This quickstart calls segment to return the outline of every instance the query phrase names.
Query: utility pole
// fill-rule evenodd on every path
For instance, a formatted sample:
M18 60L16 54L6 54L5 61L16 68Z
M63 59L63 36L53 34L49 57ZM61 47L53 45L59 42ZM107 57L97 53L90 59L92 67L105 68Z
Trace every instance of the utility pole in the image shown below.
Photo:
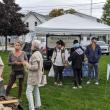
M90 14L92 17L93 5L93 0L91 0L91 3Z

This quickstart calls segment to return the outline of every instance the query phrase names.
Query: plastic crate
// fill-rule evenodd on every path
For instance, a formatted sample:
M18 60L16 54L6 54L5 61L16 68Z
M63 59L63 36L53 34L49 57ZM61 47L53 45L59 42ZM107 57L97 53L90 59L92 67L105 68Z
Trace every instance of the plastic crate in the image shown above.
M64 68L63 72L63 76L73 76L73 72L72 67L67 67L65 68Z

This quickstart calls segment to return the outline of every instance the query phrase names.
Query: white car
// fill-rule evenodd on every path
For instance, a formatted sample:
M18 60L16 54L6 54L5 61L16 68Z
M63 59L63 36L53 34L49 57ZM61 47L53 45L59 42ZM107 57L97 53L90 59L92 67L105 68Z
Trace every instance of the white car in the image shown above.
M110 48L108 44L107 44L103 41L97 41L97 43L100 47L102 52L102 54L107 54L108 56L110 52ZM85 41L87 42L82 41L84 42L81 42L81 45L84 50L86 50L86 48L90 43L90 41Z
M97 43L100 47L102 52L102 54L106 54L109 55L110 51L109 45L107 44L103 41L97 41Z

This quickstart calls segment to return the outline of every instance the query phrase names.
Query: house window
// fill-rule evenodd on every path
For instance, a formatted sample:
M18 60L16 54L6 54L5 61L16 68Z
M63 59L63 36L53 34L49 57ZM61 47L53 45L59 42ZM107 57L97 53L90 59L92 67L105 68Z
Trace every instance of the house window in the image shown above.
M26 27L29 27L29 22L26 22Z
M37 22L35 22L35 26L37 26Z

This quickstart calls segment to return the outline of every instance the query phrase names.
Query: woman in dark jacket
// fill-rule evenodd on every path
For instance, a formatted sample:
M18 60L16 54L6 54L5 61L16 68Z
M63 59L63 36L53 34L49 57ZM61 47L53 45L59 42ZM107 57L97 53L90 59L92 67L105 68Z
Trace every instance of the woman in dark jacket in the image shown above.
M75 86L72 88L77 89L78 87L81 88L82 88L81 83L81 79L82 67L82 63L84 59L84 53L82 49L80 47L79 43L77 43L73 45L74 49L73 53L72 51L69 58L69 61L72 61L72 66L74 74L74 82Z

